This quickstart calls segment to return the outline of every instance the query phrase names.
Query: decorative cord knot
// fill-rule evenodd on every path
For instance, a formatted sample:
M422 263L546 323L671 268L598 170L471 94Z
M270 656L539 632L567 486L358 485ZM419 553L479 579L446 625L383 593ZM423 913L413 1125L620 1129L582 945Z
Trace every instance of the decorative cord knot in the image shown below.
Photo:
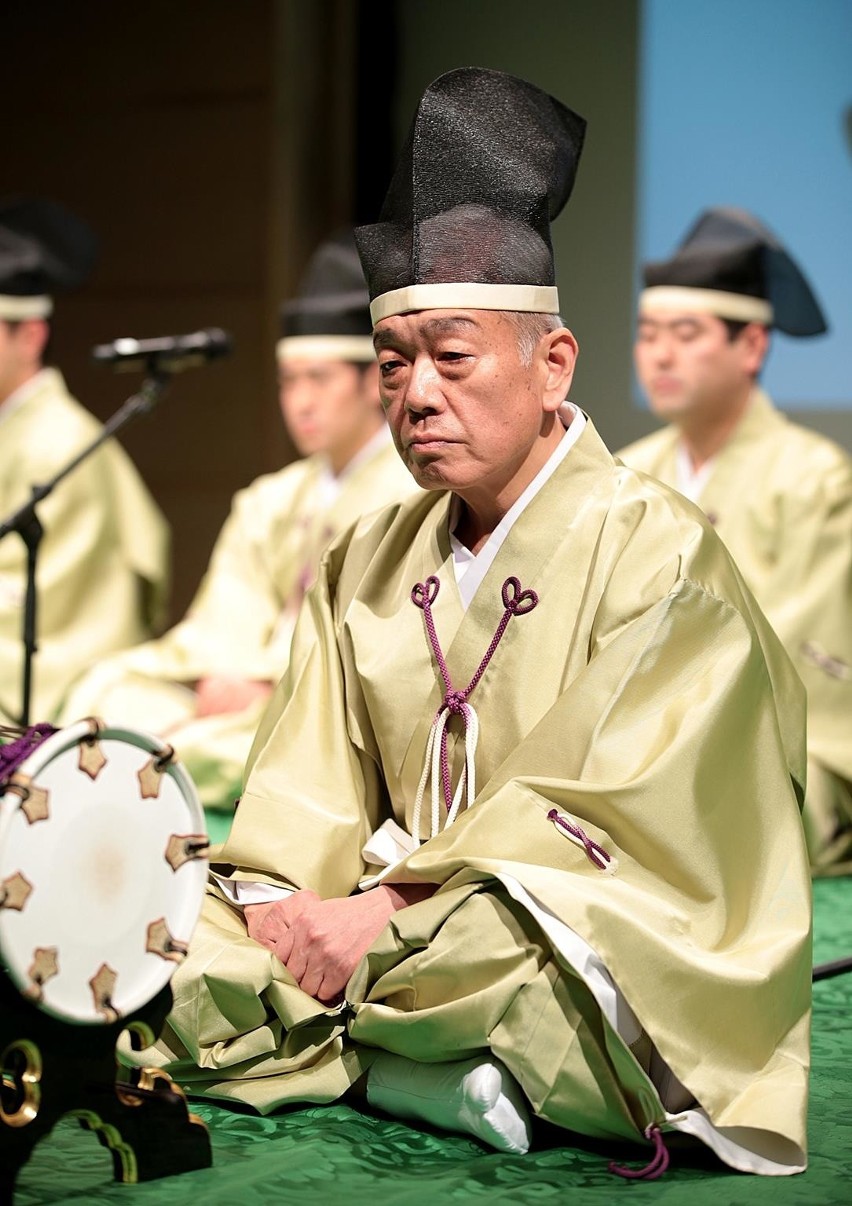
M553 823L559 830L582 846L588 858L599 870L606 871L615 869L615 864L610 854L602 847L588 836L582 828L556 809L552 807L547 814L547 819Z
M453 690L446 693L443 700L442 706L455 715L464 715L464 711L467 703L466 691L459 691Z
M613 1161L608 1166L610 1172L627 1179L637 1179L652 1180L660 1178L667 1170L670 1158L661 1133L660 1127L655 1123L650 1125L644 1130L645 1137L653 1142L655 1149L654 1155L649 1163L641 1169L630 1169Z
M432 786L431 837L440 831L440 793L443 797L446 814L445 828L455 820L464 797L469 808L475 797L475 754L479 729L478 716L468 700L484 673L513 615L525 615L538 605L538 595L532 589L523 589L518 578L511 576L504 581L502 588L503 614L490 644L472 679L464 689L455 689L437 635L431 609L440 589L440 580L432 574L422 583L415 583L410 592L411 601L422 610L428 639L445 687L444 695L431 727L425 755L423 771L415 800L412 823L413 836L419 841L421 808L426 786L431 776ZM463 722L465 763L454 796L449 763L447 725L452 716L460 716Z
M505 580L502 589L502 600L505 608L514 615L520 615L525 614L534 609L538 603L538 594L531 588L522 589L519 579L513 575Z
M433 575L428 577L424 583L416 583L412 588L410 593L412 602L422 610L431 605L435 600L438 594L440 587L440 580Z

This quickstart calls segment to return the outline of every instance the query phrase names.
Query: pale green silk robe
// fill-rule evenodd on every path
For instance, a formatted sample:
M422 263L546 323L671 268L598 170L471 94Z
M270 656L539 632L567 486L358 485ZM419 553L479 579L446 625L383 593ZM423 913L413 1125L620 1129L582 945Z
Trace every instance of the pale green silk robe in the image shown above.
M804 1167L811 973L809 876L798 805L805 761L804 692L788 660L701 512L658 484L616 464L589 423L567 457L519 517L465 612L456 586L448 529L451 496L434 492L368 518L331 546L298 621L289 667L255 739L245 791L217 870L234 878L316 890L323 897L347 896L371 870L362 853L365 841L390 819L409 829L430 727L444 692L411 587L436 574L435 626L455 688L469 683L502 617L501 584L513 574L540 596L536 609L513 618L470 699L480 719L475 804L390 871L390 879L441 884L431 899L397 912L349 981L344 1007L328 1010L302 993L274 955L247 938L241 912L212 886L186 962L174 976L175 1007L158 1049L144 1052L200 1091L270 1110L286 1102L337 1098L382 1048L427 1061L456 1059L491 1048L505 1062L538 1113L556 1124L593 1135L638 1137L652 1122L698 1133L735 1167L782 1174ZM605 873L548 818L552 808L575 820L612 858ZM460 741L453 752L455 780L460 773Z
M66 704L63 720L69 723L86 715L100 715L113 722L167 736L194 778L205 807L231 809L240 788L245 762L265 705L262 701L243 710L196 719L195 681L217 675L277 683L286 669L293 627L305 590L312 583L324 547L359 515L412 493L416 486L389 441L375 444L342 478L337 493L326 495L327 467L317 455L260 478L235 495L229 515L217 539L206 573L185 618L164 635L106 660L76 685Z
M83 671L109 653L149 637L156 623L162 621L168 575L168 527L128 457L117 441L109 441L63 480L37 510L44 529L38 563L37 653L34 662L31 722L54 720L70 683ZM99 434L100 424L68 392L59 371L44 368L19 405L0 411L0 517L4 518L30 497L30 487L47 481ZM23 543L14 532L0 542L0 722L19 718L21 705L22 635L26 555Z
M716 458L697 501L728 547L751 590L785 646L808 691L808 785L804 815L812 863L817 871L852 871L852 461L844 451L824 437L788 421L761 390L756 390L747 413ZM627 447L617 454L625 463L677 488L678 429L671 425Z

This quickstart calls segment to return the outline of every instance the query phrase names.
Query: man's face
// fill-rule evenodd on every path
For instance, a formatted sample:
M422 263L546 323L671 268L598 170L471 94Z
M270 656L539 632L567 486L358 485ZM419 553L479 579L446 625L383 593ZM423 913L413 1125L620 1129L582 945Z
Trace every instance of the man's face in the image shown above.
M0 405L36 370L30 368L26 345L24 323L12 324L0 319Z
M753 342L744 330L732 340L723 321L715 316L670 310L640 315L634 353L637 375L655 414L666 421L677 422L700 418L711 420L740 405L751 388L762 357L755 359Z
M287 428L299 452L303 455L326 453L337 469L342 468L376 431L381 421L375 366L367 366L362 370L351 363L293 358L279 365L280 403Z
M373 337L379 358L380 393L397 449L419 485L426 489L453 489L463 495L472 486L496 497L519 472L541 433L545 408L543 400L544 373L538 357L529 368L521 363L515 326L499 312L471 310L428 310L386 318L377 324Z

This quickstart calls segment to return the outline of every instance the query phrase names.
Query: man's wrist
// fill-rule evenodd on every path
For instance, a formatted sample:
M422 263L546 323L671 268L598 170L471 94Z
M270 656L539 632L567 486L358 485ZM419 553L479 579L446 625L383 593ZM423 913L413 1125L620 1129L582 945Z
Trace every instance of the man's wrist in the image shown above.
M395 912L430 897L437 890L438 884L393 884L385 883L377 886L373 891L384 891Z

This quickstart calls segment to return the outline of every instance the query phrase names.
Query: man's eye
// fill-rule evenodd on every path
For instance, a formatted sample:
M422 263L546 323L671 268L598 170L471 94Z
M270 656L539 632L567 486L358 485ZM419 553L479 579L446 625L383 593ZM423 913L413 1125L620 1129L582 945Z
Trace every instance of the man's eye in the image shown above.
M380 363L379 370L382 377L386 377L393 373L397 369L401 367L401 362L397 360L387 360Z

